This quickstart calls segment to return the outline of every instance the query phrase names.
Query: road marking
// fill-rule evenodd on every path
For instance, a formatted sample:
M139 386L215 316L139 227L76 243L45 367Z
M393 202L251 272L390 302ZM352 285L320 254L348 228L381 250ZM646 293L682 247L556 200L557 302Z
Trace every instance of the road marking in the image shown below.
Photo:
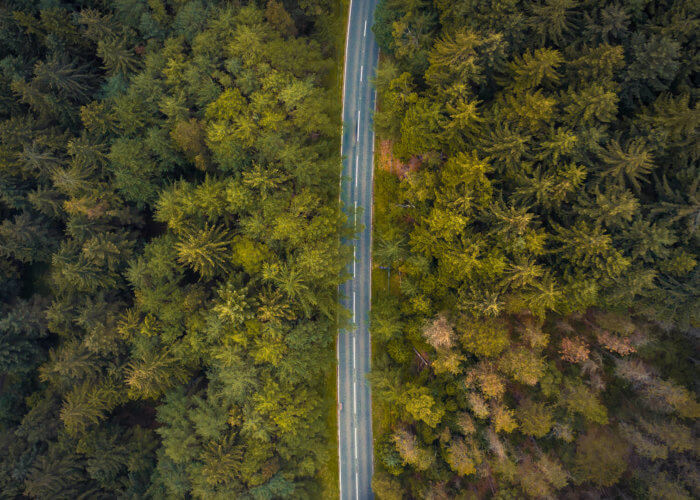
M353 247L353 279L354 279L356 271L356 249L354 245ZM355 285L353 282L353 295L355 292Z
M354 382L353 385L353 401L354 413L355 417L357 415L357 411L356 404L357 404L356 399L356 382Z
M364 66L362 65L361 67L360 82L363 82L363 72Z
M356 481L356 500L359 500L359 479L357 469L355 473Z
M356 336L353 336L353 369L356 369ZM353 382L355 386L355 381L353 381Z
M356 359L355 355L356 351L355 347L356 343L356 335L353 335L353 368L354 366L353 373L353 411L355 418L357 414L357 393L356 395L357 390L356 375L355 367Z
M356 295L354 291L353 292L353 325L356 321Z
M359 155L358 153L356 157L355 174L355 186L357 189L358 184L358 180L359 162Z
M358 460L358 454L357 435L357 428L355 425L354 430L355 449L355 460Z
M361 112L360 108L359 110L358 108L357 128L357 132L356 137L357 135L357 141L359 141L360 122Z
M363 37L367 36L366 35L367 27L367 20L365 20L364 23Z

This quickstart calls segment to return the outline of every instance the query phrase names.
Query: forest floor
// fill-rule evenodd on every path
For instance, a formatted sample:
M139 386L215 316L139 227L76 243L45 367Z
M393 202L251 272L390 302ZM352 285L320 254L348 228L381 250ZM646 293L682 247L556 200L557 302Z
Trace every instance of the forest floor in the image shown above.
M408 163L404 163L393 154L393 141L386 139L386 140L376 140L376 151L378 152L375 159L378 165L378 168L394 174L400 178L404 178L410 172L417 171L420 167L422 162L420 158L415 156L409 159Z

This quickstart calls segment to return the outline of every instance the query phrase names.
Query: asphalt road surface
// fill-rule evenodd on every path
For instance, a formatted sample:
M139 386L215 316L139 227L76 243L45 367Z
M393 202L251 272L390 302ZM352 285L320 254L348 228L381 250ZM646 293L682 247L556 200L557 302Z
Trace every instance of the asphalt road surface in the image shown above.
M340 499L372 499L371 482L373 467L370 388L366 377L369 372L371 352L369 325L369 315L371 295L371 229L374 137L372 115L375 105L375 93L370 80L375 74L379 50L371 30L376 0L351 0L346 47L343 100L343 125L342 152L344 159L340 188L340 197L343 208L357 228L356 239L344 242L353 246L355 258L348 270L352 277L340 287L341 305L352 312L354 328L338 331L338 411Z

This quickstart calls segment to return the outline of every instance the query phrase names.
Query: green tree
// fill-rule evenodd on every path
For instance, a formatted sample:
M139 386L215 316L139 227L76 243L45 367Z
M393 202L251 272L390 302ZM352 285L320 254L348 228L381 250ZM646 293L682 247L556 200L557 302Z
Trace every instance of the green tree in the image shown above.
M617 141L612 141L602 155L602 160L607 167L604 171L602 175L611 177L613 181L622 187L625 180L638 192L640 189L640 181L644 182L644 176L654 170L653 157L650 152L641 141L629 143L624 150Z
M550 83L555 84L559 81L560 76L556 69L563 63L563 58L557 49L537 49L531 53L526 52L522 56L517 58L509 64L509 69L512 74L512 83L513 87L516 91L520 91L532 89L542 85L546 85Z
M529 400L520 403L516 410L516 416L519 423L519 427L520 431L527 435L540 438L548 434L552 427L554 416L550 408L545 403Z
M627 468L627 444L610 431L597 428L592 428L577 441L574 470L575 478L577 482L589 481L600 486L611 486L618 481Z
M217 271L226 269L230 258L229 252L232 241L228 231L223 227L206 224L201 229L195 228L184 229L182 236L176 245L178 256L178 261L189 266L196 271L204 278L212 277Z

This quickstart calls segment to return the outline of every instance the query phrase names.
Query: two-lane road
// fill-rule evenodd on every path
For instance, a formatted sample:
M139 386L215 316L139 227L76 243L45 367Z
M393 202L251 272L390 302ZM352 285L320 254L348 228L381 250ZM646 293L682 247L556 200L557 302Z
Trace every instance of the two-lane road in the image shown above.
M369 327L369 315L371 295L371 230L374 138L372 116L375 105L375 94L370 80L375 74L379 50L371 30L376 0L351 0L346 47L343 99L343 123L342 152L344 159L340 196L345 211L359 230L354 240L344 242L353 246L355 258L348 270L352 277L340 287L341 305L352 312L354 328L338 331L338 406L340 499L372 499L371 481L373 468L370 389L367 378L370 368L371 349Z

